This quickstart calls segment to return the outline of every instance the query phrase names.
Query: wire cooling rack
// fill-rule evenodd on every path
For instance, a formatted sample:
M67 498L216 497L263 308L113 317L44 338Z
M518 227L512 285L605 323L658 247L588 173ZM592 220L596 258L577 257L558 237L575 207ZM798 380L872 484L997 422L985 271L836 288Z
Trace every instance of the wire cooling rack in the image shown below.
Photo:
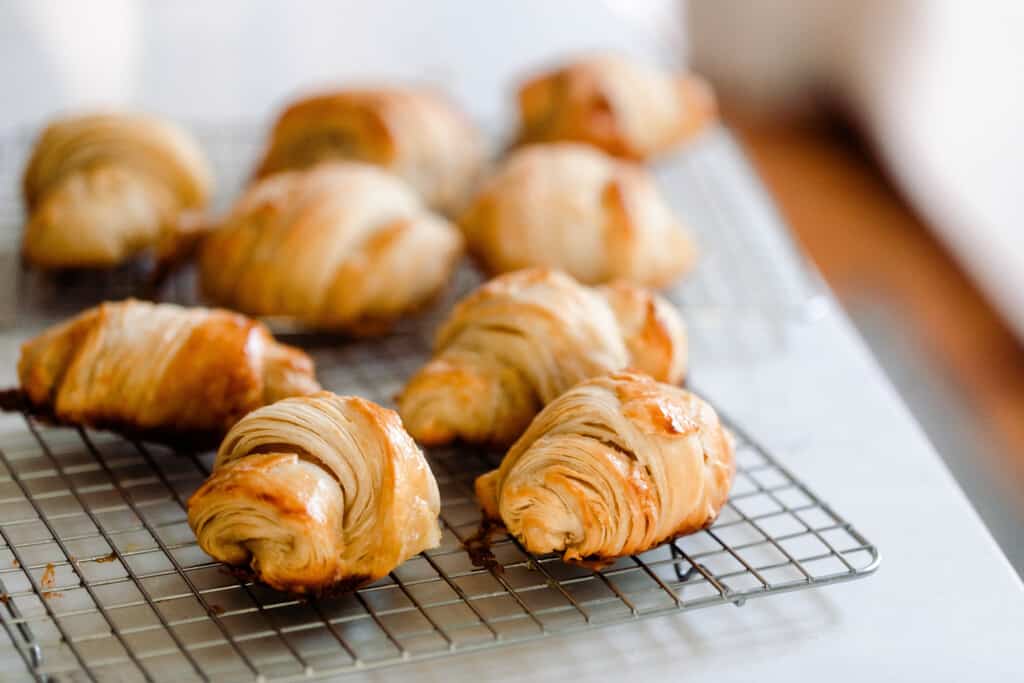
M413 557L380 582L338 598L301 602L238 578L201 552L186 521L185 502L208 474L213 454L174 451L104 433L47 426L25 416L7 416L0 421L0 622L31 675L40 680L295 680L332 675L494 647L658 615L717 605L864 577L878 566L879 554L867 540L736 425L725 420L737 438L737 475L730 499L713 527L596 572L564 564L555 556L533 557L508 536L493 539L494 564L475 567L461 544L478 529L480 514L471 489L476 475L495 466L501 454L440 448L427 452L442 494L442 546ZM702 259L696 276L667 294L689 318L694 369L713 362L743 363L785 341L786 325L806 314L815 295L778 231L749 229L764 216L750 207L759 199L729 194L729 177L749 173L727 135L717 135L662 173L701 243ZM313 354L322 385L337 392L358 394L386 405L427 356L433 329L455 299L479 282L479 275L464 267L444 299L430 314L404 321L394 333L380 340L350 342L314 335L287 338ZM18 322L36 326L125 289L130 272L89 282L31 282ZM201 135L221 178L241 178L254 152L256 135L229 127ZM172 300L194 302L194 289L186 272L166 293ZM1 156L0 175L11 176L25 144Z
M0 454L0 581L3 585L3 627L33 673L40 678L74 673L98 680L288 680L329 675L489 647L677 611L683 611L857 578L873 571L879 560L873 545L736 426L738 471L731 498L713 527L596 572L563 564L556 556L533 557L507 535L493 540L494 566L475 567L461 544L476 531L481 517L472 492L473 478L496 465L501 455L465 449L435 449L427 453L442 494L442 546L411 559L381 581L341 598L301 602L235 577L199 549L186 520L186 499L208 474L213 454L183 453L106 434L46 426L23 416L24 428L5 438ZM299 338L315 357L323 384L335 391L362 395L385 404L428 353L428 325L409 324L383 340L343 345L322 337ZM458 291L475 279L464 271Z
M43 426L26 417L26 435L0 448L0 538L0 568L7 633L37 679L76 673L93 680L289 680L339 673L473 650L677 611L684 611L857 578L873 571L879 560L874 546L736 426L738 471L731 498L713 527L596 572L563 564L556 556L532 557L514 539L500 535L491 546L497 566L475 567L461 545L478 527L480 515L472 493L473 477L498 463L495 454L446 449L428 453L442 495L443 544L406 562L381 581L340 598L301 602L235 577L199 550L186 519L186 499L209 473L211 454L182 453L109 435ZM409 337L389 339L384 350L359 347L342 352L352 362L332 373L350 380L333 388L387 402L378 387L392 384L416 345Z

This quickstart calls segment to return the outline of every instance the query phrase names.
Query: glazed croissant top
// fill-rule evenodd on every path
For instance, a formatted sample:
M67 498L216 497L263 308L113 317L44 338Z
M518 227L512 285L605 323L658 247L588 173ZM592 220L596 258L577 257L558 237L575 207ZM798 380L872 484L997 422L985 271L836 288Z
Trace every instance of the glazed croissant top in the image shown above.
M658 191L652 176L642 167L613 158L585 145L565 143L527 147L516 152L486 181L459 221L472 253L491 274L535 266L546 266L563 270L585 283L594 284L621 278L656 287L665 286L689 269L695 258L695 248L680 223Z
M355 162L329 162L308 170L279 173L255 184L240 198L219 228L205 239L200 256L200 283L203 291L212 301L258 316L286 316L308 327L368 334L382 331L401 315L424 305L442 288L462 251L462 237L450 223L426 210L414 193L399 179L375 167Z
M643 552L667 540L704 528L713 522L727 498L735 472L733 445L713 409L696 395L637 374L621 373L584 381L547 405L506 455L499 468L476 479L476 491L486 516L499 521L534 554L561 553L566 561L600 566L622 556Z
M322 392L311 396L284 400L250 413L231 430L218 451L213 473L188 502L188 517L201 547L213 557L228 564L245 567L273 588L293 593L318 594L354 588L384 576L409 557L440 543L439 495L436 483L422 453L404 430L397 414L363 399Z
M669 74L655 68L618 56L598 56L580 60L530 79L519 89L520 143L571 141L587 143L619 157L642 160L664 153L693 137L717 116L714 96L705 81L697 76Z
M277 343L262 324L226 311L129 300L97 306L23 344L17 370L22 392L34 409L66 423L119 430L175 443L215 444L234 423L252 409L284 397L318 391L311 359L302 351Z
M419 442L432 446L460 439L468 442L507 445L518 437L541 407L581 380L631 366L664 381L679 382L686 368L686 335L679 313L665 300L651 292L622 281L596 290L579 284L565 274L543 268L510 273L489 281L458 304L438 332L433 357L408 383L396 400L406 427Z
M284 170L305 168L326 160L356 160L378 165L402 177L434 208L446 212L454 211L461 205L477 174L484 157L482 136L465 116L441 95L424 89L403 88L379 89L341 90L308 97L292 104L279 118L273 129L267 151L255 174L261 177Z
M65 118L49 125L36 143L24 176L23 193L29 216L22 248L26 260L40 267L110 267L149 247L171 250L180 229L179 214L186 209L203 207L210 193L211 172L197 143L183 130L170 123L147 116L128 114L98 114Z

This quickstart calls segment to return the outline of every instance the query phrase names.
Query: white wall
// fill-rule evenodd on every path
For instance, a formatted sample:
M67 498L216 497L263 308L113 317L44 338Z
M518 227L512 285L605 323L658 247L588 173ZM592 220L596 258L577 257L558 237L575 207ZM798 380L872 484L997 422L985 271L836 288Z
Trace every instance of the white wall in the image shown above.
M187 0L171 2L132 0L59 1L55 0L11 0L0 4L0 132L13 126L35 126L62 109L108 105L132 106L191 121L262 118L297 90L310 85L352 80L409 79L433 81L449 88L475 115L491 120L507 112L509 86L523 71L570 51L612 49L670 60L678 54L682 15L675 0L578 0L542 1L400 0L298 1Z

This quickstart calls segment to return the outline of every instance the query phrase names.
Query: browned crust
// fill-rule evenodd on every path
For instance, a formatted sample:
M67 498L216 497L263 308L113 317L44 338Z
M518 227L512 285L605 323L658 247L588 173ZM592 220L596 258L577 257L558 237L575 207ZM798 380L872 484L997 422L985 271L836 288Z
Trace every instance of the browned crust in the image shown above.
M564 563L587 568L598 571L625 557L642 554L677 539L711 527L716 520L719 513L717 511L700 526L684 525L667 536L644 547L634 549L627 553L612 555L593 555L581 558L567 558L568 551L563 553L561 559ZM491 538L501 532L510 533L501 519L488 511L486 504L482 504L483 518L477 532L463 542L463 546L473 561L474 565L492 569L493 555L490 551ZM517 540L526 547L523 539L516 536ZM497 569L502 569L499 564Z
M618 279L601 288L615 312L625 304L631 309L637 311L642 310L642 324L639 329L623 329L635 366L637 357L635 350L644 352L648 355L656 353L658 360L658 368L650 364L640 372L651 376L659 382L676 383L670 375L672 360L678 349L667 322L664 318L655 294L649 289L634 284L626 280ZM670 308L663 313L666 315L678 314L677 310Z
M395 93L373 90L354 90L330 92L312 95L293 102L279 116L274 126L264 155L254 171L252 179L256 180L290 168L299 168L304 165L289 159L290 152L299 141L310 139L308 133L343 127L339 122L359 119L374 129L373 145L378 153L371 160L367 154L348 155L338 154L338 158L357 158L387 165L396 154L394 137L387 124L385 113L387 107L394 106L398 97ZM365 147L369 140L360 142Z
M290 149L320 132L331 129L342 130L347 124L358 122L368 131L353 147L352 154L338 153L337 158L359 159L375 164L390 165L400 153L391 113L414 102L428 106L447 117L453 125L460 127L475 138L475 129L469 118L441 93L425 88L370 88L338 90L312 94L292 102L280 115L274 125L267 148L253 175L253 180L290 168L301 167L302 163L288 160Z
M516 94L520 117L520 129L512 146L518 146L538 142L573 141L595 146L614 156L635 161L644 161L666 153L690 140L717 118L717 104L713 91L707 81L692 73L680 74L674 81L684 108L682 116L654 149L644 149L638 146L623 129L609 99L602 77L604 70L600 62L584 59L534 76L523 82Z
M434 308L443 298L453 285L453 272L464 254L465 242L461 241L458 246L443 257L445 261L444 269L448 275L439 282L434 289L426 293L418 300L406 306L398 313L388 316L379 316L365 315L338 326L338 330L357 338L381 336L389 332L403 319L416 317ZM364 262L374 263L389 249L413 219L403 217L370 237L364 251ZM334 277L340 277L340 273Z
M316 337L327 335L329 343L336 343L336 338L332 335L341 335L357 339L365 339L383 336L393 331L398 324L408 318L412 319L425 314L439 304L453 285L451 276L438 285L436 289L423 297L420 301L403 310L400 314L391 316L363 316L334 327L305 326L301 321L292 321L298 331L291 334L278 334L277 337L291 341L295 337ZM282 321L287 320L288 316L281 316ZM460 256L456 256L453 260L457 260Z
M295 372L312 374L312 362L304 352L277 343L262 324L228 311L215 311L200 325L192 328L160 377L144 380L159 383L152 388L159 400L138 408L137 414L110 407L99 411L92 405L79 406L74 411L57 410L55 402L69 367L76 363L88 336L103 324L103 318L113 305L135 305L130 301L119 304L104 304L44 333L24 345L19 363L20 387L4 393L1 407L5 410L23 412L50 424L110 430L135 439L158 442L181 448L202 449L216 447L231 426L251 410L265 404L269 381L266 364L272 351L293 362ZM254 334L263 340L264 357L249 351ZM178 412L162 410L168 406L178 406Z
M54 159L65 161L75 158L67 152L88 143L93 146L97 135L103 142L113 138L132 142L134 147L167 161L184 177L188 177L192 185L184 190L182 206L199 206L205 204L210 192L210 172L198 146L188 134L169 121L128 113L94 113L64 117L51 121L36 139L31 156L22 175L21 189L28 211L32 212L49 189L75 168L57 165L58 174L53 172Z
M642 160L645 155L634 147L623 133L606 94L602 90L594 68L587 64L576 64L532 78L519 89L518 98L522 128L515 144L522 145L537 142L571 141L592 145L620 158ZM588 97L580 98L580 91L588 92Z
M326 174L340 173L371 174L380 186L396 182L386 172L361 165L338 162L307 171L290 171L262 181L239 200L223 228L205 243L200 260L199 284L205 300L212 304L227 306L281 325L275 332L302 335L313 333L342 334L357 338L380 336L391 331L400 320L431 308L447 291L453 271L464 253L465 244L457 228L445 222L425 254L411 252L401 240L411 231L427 227L434 218L426 209L396 218L382 217L362 239L330 265L334 269L324 285L324 303L319 312L272 314L271 308L295 310L293 306L269 305L264 301L255 304L236 294L237 287L223 281L223 272L231 273L237 278L255 277L264 272L284 277L287 273L280 270L280 264L253 264L250 257L255 245L263 244L258 226L270 215L277 221L291 202L290 190L268 201L252 202L250 198L273 186L294 190ZM425 262L431 257L430 266L440 264L443 276L420 281L420 287L401 301L398 310L365 311L374 301L373 289L365 290L362 284L383 268L397 271L402 265L397 258L407 254ZM281 227L299 253L308 253L294 237L311 227L301 220L289 218ZM343 194L348 191L343 184L323 191L313 201L320 202L336 191ZM333 304L344 300L355 304L339 314ZM225 272L224 260L230 263ZM344 176L327 176L328 180Z
M608 264L610 272L605 272L605 278L614 277L623 277L625 273L619 264L630 261L629 257L637 248L637 231L629 206L628 197L631 192L630 185L637 182L636 174L628 173L620 162L614 166L614 173L604 186L601 195L601 203L604 210L605 224L605 239L607 240ZM658 283L650 282L649 275L645 275L644 283L653 286Z
M366 399L355 396L345 396L345 403L359 413L387 444L387 448L392 452L385 457L387 472L378 503L382 509L390 509L393 505L388 497L394 495L395 463L403 456L394 454L395 449L410 448L418 451L416 444L405 432L398 413ZM226 569L242 580L258 582L280 592L302 599L331 597L351 592L383 577L388 573L350 575L329 583L293 581L266 581L258 570L254 570L250 564L231 565L224 562ZM216 486L220 495L243 491L270 505L282 516L293 515L305 518L309 517L309 511L287 493L281 495L260 489L248 489L244 483L223 485L219 482ZM268 450L277 455L282 449L299 456L302 451L288 444L267 444L258 451ZM193 496L189 504L190 510L195 501L204 496L216 476L216 472ZM247 457L257 452L253 450L243 454L231 467L246 467L245 462ZM303 398L309 400L333 396L330 392L323 392ZM336 474L320 463L320 467L336 478ZM395 533L401 533L402 529L395 529ZM384 545L390 541L385 536Z
M650 430L669 436L685 435L701 428L696 419L679 410L678 406L659 392L660 383L647 376L623 371L608 375L612 379L629 381L615 386L616 397L623 406L623 413ZM713 508L695 522L690 514L669 534L648 544L630 546L627 552L611 554L596 554L579 558L569 557L570 549L562 550L561 557L563 562L598 570L624 557L641 554L676 539L712 527L728 498L736 467L735 456L729 444L729 436L716 417L714 422L719 425L718 436L725 442L720 445L729 449L725 477L729 484L720 488L721 494L712 500ZM485 519L494 524L503 524L498 506L498 488L505 484L498 477L498 469L480 475L475 482L475 493ZM629 479L622 479L622 486L634 485ZM525 539L513 534L528 549ZM600 377L583 383L599 381ZM705 450L705 464L708 456Z
M28 215L21 251L23 260L42 270L58 270L70 266L83 269L108 270L149 251L159 263L166 247L159 243L174 241L178 218L182 211L207 205L212 181L211 172L198 144L188 133L171 122L144 115L109 112L62 117L51 122L42 132L36 141L22 177L22 193ZM97 198L93 187L69 204L72 195L52 204L67 188L66 184L103 176L116 166L136 181L129 190L103 190L104 196L134 197L136 192L160 218L159 236L139 242L137 237L128 242L122 239L117 247L103 248L84 246L66 232L76 226L63 225L60 215ZM105 224L92 217L85 224L90 231L121 237L122 226ZM40 243L35 238L53 232Z
M641 554L678 539L711 527L717 518L717 514L708 518L705 524L697 527L687 526L682 527L671 534L645 547L635 549L629 553L614 555L594 555L576 559L568 559L563 556L562 561L567 564L586 567L595 571L599 571L604 568L623 558Z
M96 395L79 396L67 406L58 399L67 386L69 372L94 358L96 335L117 332L120 328L106 329L106 322L115 310L148 305L129 300L116 303L105 303L46 331L23 345L18 370L23 401L8 400L15 410L27 411L46 422L110 430L140 439L193 448L215 447L228 429L248 412L269 402L269 398L306 393L315 386L312 362L304 352L275 342L264 325L238 314L220 309L209 310L200 323L180 332L181 344L164 360L168 361L156 377L142 356L153 339L129 337L131 344L103 351L106 366L129 361L112 354L131 348L131 387L106 386L104 376L88 379L90 390L104 395L99 401ZM82 377L77 376L68 391L81 393ZM200 315L196 310L179 309L179 316Z

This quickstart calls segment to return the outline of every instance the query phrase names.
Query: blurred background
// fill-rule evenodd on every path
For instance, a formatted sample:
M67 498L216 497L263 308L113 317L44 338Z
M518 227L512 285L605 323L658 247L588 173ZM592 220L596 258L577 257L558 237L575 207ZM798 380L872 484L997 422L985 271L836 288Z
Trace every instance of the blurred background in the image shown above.
M677 0L522 2L346 2L97 0L87 3L6 0L0 7L0 137L29 137L54 114L83 107L126 106L197 124L264 121L293 95L312 86L346 81L413 80L440 84L485 125L499 132L508 126L512 84L530 69L582 50L615 50L673 67L687 65L710 78L719 94L725 121L738 137L808 256L831 287L1018 571L1024 570L1024 52L1024 3L887 0L824 3L807 0L684 2ZM17 233L0 235L0 252L16 248Z

